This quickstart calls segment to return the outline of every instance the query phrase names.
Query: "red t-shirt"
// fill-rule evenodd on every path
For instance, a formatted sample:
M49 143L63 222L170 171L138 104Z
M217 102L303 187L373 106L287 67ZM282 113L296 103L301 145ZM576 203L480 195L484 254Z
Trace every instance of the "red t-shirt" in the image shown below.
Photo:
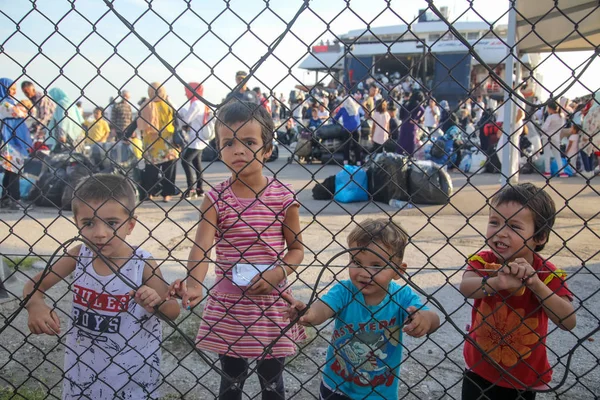
M474 300L471 325L469 329L469 336L476 345L469 340L465 341L464 354L467 368L488 381L503 387L524 389L523 384L528 388L544 386L550 382L552 377L552 370L548 361L546 345L546 337L548 333L548 317L536 295L526 288L522 295L518 295L518 290L512 294L508 291L501 291L495 295ZM566 296L572 301L572 295L564 280L565 274L549 262L545 261L538 255L534 254L533 268L537 271L545 271L539 274L539 278L558 296ZM469 259L467 270L487 269L485 263L499 263L493 251L482 251ZM489 361L490 357L504 369L499 369ZM514 380L511 375L523 383L521 384ZM489 273L481 272L482 277Z

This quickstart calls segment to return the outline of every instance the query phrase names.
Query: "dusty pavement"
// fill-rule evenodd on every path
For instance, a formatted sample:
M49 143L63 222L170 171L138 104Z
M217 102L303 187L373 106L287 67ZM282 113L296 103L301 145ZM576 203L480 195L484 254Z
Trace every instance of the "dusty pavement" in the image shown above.
M270 174L293 185L301 205L301 222L306 249L304 262L294 286L295 293L301 298L308 299L318 273L328 259L341 249L353 220L391 214L411 233L411 244L406 254L410 280L443 304L445 310L438 310L444 322L440 329L426 340L406 339L402 377L401 396L420 399L459 398L462 361L462 337L472 309L457 290L465 258L482 248L487 216L486 200L500 187L497 175L477 175L469 178L453 173L454 194L450 203L444 206L425 206L397 212L386 204L360 203L341 205L312 199L311 189L314 183L340 171L338 166L285 164L285 156L267 165ZM565 356L581 338L597 327L600 320L600 224L600 176L588 187L582 178L554 179L548 188L559 210L553 234L543 254L569 273L569 284L576 297L574 303L578 310L578 324L574 332L562 332L552 325L548 345L555 370L553 385L559 384L564 374ZM184 275L184 267L198 218L199 200L191 203L142 204L137 211L139 221L130 241L142 246L161 261L164 275L169 281ZM0 378L15 384L25 381L32 369L28 387L45 386L59 393L63 351L56 338L27 336L26 316L23 312L0 336ZM0 253L7 255L18 254L48 257L59 243L77 234L69 212L38 208L28 213L0 213ZM218 387L218 375L207 368L178 335L165 328L165 343L163 353L164 394L180 392L190 399L211 398ZM596 341L584 341L575 352L566 381L554 394L541 395L537 398L589 399L600 394L600 335L595 335ZM323 326L320 331L310 330L311 340L287 366L286 383L289 398L313 399L319 384L318 367L322 364L331 326ZM212 185L227 178L228 174L221 162L208 166L205 178ZM59 309L69 312L69 302L64 296L67 285L62 283L50 292ZM193 337L197 328L197 316L186 313L180 320L183 332ZM251 377L244 389L251 398L257 391L256 377ZM8 302L0 307L5 319L16 308L16 302ZM526 174L520 179L544 186L545 180ZM319 287L324 287L333 280L333 273L325 273ZM348 275L340 268L332 267L339 280ZM22 271L17 274L21 279L36 271ZM181 188L184 178L180 169L178 179ZM333 265L343 264L347 259L334 260ZM61 317L64 326L67 317L64 313Z

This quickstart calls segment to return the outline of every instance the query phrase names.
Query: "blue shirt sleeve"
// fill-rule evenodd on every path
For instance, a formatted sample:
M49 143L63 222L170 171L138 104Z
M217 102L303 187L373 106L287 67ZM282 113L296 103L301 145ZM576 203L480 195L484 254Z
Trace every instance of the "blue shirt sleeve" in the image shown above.
M352 298L352 294L350 288L345 285L345 281L338 283L331 288L325 295L321 297L321 301L328 305L333 311L337 314L343 310L348 305Z
M400 321L404 322L408 316L408 312L406 311L409 307L413 306L420 310L428 310L428 307L423 304L419 296L408 286L402 286L393 298L398 303L400 310Z

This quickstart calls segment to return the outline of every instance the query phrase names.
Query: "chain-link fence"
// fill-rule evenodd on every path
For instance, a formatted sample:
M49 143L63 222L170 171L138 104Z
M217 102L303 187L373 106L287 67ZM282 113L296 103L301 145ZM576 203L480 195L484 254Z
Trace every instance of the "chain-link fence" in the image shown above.
M107 0L103 1L25 1L0 7L0 55L2 198L0 226L1 281L0 398L382 398L547 398L598 399L600 372L596 338L600 323L598 232L599 82L593 74L599 43L600 5L596 1L425 2L221 2Z

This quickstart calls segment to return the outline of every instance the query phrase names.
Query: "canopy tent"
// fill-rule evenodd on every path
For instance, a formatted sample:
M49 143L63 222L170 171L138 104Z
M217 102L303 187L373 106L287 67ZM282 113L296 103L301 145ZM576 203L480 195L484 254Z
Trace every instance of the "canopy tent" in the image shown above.
M506 63L507 71L512 71L516 60L519 54L528 53L595 50L600 44L600 0L561 0L560 2L552 0L516 0L509 10L508 34L506 43L513 57L508 57ZM514 101L507 101L505 106L504 117L508 124L508 128L505 132L511 145L506 146L501 158L502 164L502 174L507 183L516 183L518 179L518 144L519 139L515 133L516 129L514 118ZM506 83L509 87L513 87L513 74L506 73ZM516 68L517 83L520 79L520 68ZM507 91L505 98L510 99L513 95Z
M516 0L516 9L517 46L520 53L537 53L542 52L592 50L600 45L600 2L596 0L561 0L555 5L555 0Z

